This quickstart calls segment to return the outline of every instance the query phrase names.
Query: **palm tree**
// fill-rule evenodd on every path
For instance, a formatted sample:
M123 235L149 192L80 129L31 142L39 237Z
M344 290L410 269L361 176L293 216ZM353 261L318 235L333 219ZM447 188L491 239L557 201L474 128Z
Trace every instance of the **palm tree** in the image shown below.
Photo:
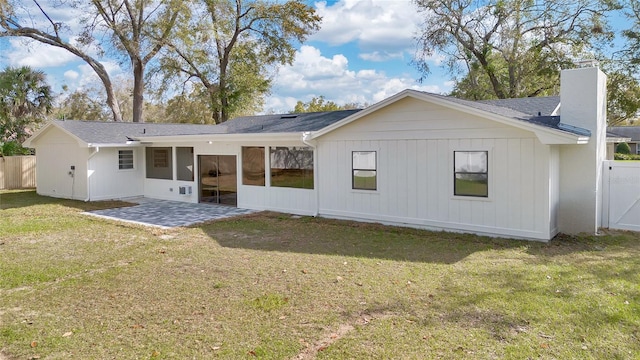
M53 99L50 86L46 83L46 76L43 71L34 70L27 66L18 68L8 67L0 73L0 143L14 141L20 144L26 139L31 128L44 120L47 114L51 112Z

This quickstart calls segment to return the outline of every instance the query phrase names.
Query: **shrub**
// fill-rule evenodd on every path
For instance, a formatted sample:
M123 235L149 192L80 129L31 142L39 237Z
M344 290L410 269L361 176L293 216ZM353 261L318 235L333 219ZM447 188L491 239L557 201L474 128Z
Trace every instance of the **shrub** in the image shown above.
M631 153L630 146L625 142L621 142L623 143L619 143L616 147L616 153L625 154L629 154Z
M640 155L628 154L619 153L615 153L614 158L614 160L631 160L640 161Z
M0 156L4 156L25 155L29 155L32 153L30 149L22 147L20 143L16 141L8 141L4 143L0 142Z

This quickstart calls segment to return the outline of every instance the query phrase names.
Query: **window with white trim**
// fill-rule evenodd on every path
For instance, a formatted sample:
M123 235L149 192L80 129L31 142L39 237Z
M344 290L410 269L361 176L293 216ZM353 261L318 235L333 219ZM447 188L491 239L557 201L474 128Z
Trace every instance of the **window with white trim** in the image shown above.
M377 166L376 151L352 151L352 189L359 190L377 190Z
M118 166L119 170L125 170L134 169L134 159L133 150L118 150Z
M484 197L488 197L488 151L454 151L454 195L459 196Z

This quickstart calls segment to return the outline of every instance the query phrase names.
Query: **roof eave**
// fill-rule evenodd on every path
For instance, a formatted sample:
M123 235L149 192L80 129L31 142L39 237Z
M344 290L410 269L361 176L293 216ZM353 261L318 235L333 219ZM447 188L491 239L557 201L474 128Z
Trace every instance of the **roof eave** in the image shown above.
M139 147L143 145L138 141L126 141L128 142L120 143L89 143L86 145L90 148L105 148L124 147Z

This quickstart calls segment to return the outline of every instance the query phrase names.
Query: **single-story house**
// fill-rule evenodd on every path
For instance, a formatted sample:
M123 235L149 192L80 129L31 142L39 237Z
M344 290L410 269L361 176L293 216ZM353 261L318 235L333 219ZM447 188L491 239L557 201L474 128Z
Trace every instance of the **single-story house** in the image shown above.
M614 126L607 129L609 133L617 137L617 139L613 142L612 147L613 150L620 143L625 142L629 145L631 154L640 154L640 126Z
M37 192L43 195L86 200L120 199L138 196L181 201L218 203L244 208L427 228L547 241L559 233L596 232L601 222L602 165L606 152L606 77L596 66L562 71L560 97L516 99L476 102L412 90L406 90L362 110L242 117L217 125L51 121L26 141L25 146L37 148Z

